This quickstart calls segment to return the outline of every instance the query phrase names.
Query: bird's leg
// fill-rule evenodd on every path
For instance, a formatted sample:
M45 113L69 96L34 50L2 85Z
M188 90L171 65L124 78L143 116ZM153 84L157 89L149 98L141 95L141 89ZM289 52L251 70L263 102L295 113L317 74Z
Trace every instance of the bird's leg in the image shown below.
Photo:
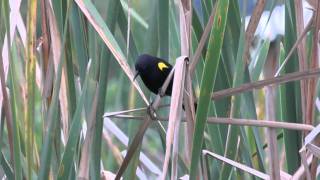
M165 90L161 87L160 89L159 87L158 94L159 94L161 98L165 96Z
M154 108L153 107L153 102L154 104L153 100L149 106L148 105L147 112L150 116L152 120L155 120L156 118L156 112Z

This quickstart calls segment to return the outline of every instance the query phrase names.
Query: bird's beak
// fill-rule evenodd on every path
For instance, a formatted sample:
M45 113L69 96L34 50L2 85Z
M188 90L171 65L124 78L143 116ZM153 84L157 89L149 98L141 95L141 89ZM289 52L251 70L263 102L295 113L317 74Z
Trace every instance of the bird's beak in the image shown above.
M137 71L133 79L134 82L135 80L139 74L139 72Z

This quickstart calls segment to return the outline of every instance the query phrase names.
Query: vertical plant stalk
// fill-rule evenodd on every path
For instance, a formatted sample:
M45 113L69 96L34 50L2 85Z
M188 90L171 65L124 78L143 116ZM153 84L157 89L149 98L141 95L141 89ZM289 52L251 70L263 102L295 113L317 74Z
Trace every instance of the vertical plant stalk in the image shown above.
M319 38L320 20L320 9L319 11L320 6L320 2L318 0L317 7L318 11L315 17L315 29L313 37L312 53L311 57L312 56L310 65L311 67L309 68L313 69L317 68L319 64L318 62L319 60L318 48ZM315 94L316 88L317 78L313 78L309 80L308 88L307 111L307 117L306 122L307 124L311 124L314 122L312 122L314 115L314 106Z
M191 32L191 13L192 11L190 10L191 6L191 1L189 0L181 0L179 4L180 24L180 30L181 48L181 55L184 56L189 56L191 40L190 36Z
M297 21L296 25L297 33L297 37L299 37L302 35L303 35L304 28L303 9L302 5L302 1L297 1L293 4L295 5L296 17L296 21ZM297 52L299 60L299 70L302 71L306 70L307 69L307 65L306 48L305 50L306 44L306 39L304 35L301 41L297 46ZM307 96L307 84L308 80L303 80L300 82L301 94L301 101L302 115L303 121L301 122L307 123L306 121L307 119L306 114L306 110L307 104L306 106Z
M313 42L312 50L312 54L311 65L310 69L314 69L318 67L319 65L318 60L319 62L319 56L318 52L319 48L318 46L319 42L319 38L320 20L320 1L317 1L316 15L315 18L315 26ZM308 89L307 94L308 92L307 107L307 115L306 123L308 123L312 124L314 122L312 122L314 118L314 110L315 98L317 86L316 87L318 78L313 78L309 80ZM311 175L312 179L316 179L317 163L317 158L313 158L311 166ZM315 141L315 144L319 145L320 144L320 140L318 137Z
M276 180L280 180L280 175L279 158L277 142L277 136L276 129L274 128L266 128L266 135L268 144L269 172L270 178ZM277 42L273 42L275 43L271 43L270 50L269 48L267 59L265 64L264 71L265 78L271 78L275 72L276 71L277 61L279 54L279 46L277 46ZM270 85L272 86L266 86L264 90L265 90L265 102L266 114L265 118L268 120L273 121L276 119L275 107L275 86Z
M101 159L103 128L103 121L102 117L106 106L105 101L107 92L108 82L108 77L109 65L111 58L111 53L108 49L104 49L101 53L100 60L99 74L98 83L99 92L98 97L98 103L96 115L95 131L93 137L91 156L92 163L90 168L93 170L92 176L89 178L96 179L100 179L101 169L102 169L101 164ZM110 29L110 33L114 34L117 20L117 16L120 14L119 11L121 7L120 1L116 0L109 1L107 12L107 17L106 21L107 25ZM128 31L127 38L130 39L130 31ZM129 53L129 43L128 41L127 53ZM128 19L130 16L130 12L128 12ZM128 23L128 29L130 29L130 25ZM105 46L102 43L101 46ZM130 7L129 9L128 11L130 11Z
M31 179L32 175L33 147L33 125L35 109L35 72L36 58L34 53L36 37L36 27L37 5L37 0L28 0L28 9L27 22L28 20L27 29L27 63L26 61L27 67L26 71L27 83L27 104L25 110L26 135L26 149L27 169L27 179Z
M190 72L189 65L187 62L185 82L185 87L183 103L185 108L186 118L187 124L185 130L186 135L185 136L185 149L186 147L185 155L186 163L189 167L190 165L191 159L192 142L192 139L194 131L195 119L195 103L196 105L193 95L192 82Z
M178 166L177 168L178 152L178 146L177 144L179 140L176 138L178 138L179 128L181 120L182 108L183 93L185 80L185 71L186 63L188 59L186 56L181 56L176 60L175 69L175 73L173 83L172 94L170 106L169 121L167 133L166 138L166 146L164 163L162 171L162 174L160 179L165 180L168 169L171 152L171 145L174 144L174 148L173 151L174 153L172 159L172 178L170 179L177 179L178 170L177 172Z
M191 0L181 0L179 3L179 8L180 26L181 52L181 56L185 56L189 57L190 55L191 35L190 37L191 32L192 16L192 5ZM187 92L183 91L184 96L184 100L187 122L185 129L186 136L185 137L185 156L188 166L190 165L190 161L192 145L192 139L194 127L195 115L194 110L192 116L192 111L194 102L188 101L191 99L186 97L187 93L188 93L191 98L194 99L190 96L193 96L191 80L191 78L186 77L191 75L186 73L185 74L185 80L189 79L190 80L189 84L186 80L184 87L185 86ZM189 72L189 69L185 71ZM189 66L186 67L189 68ZM172 168L174 168L173 165Z

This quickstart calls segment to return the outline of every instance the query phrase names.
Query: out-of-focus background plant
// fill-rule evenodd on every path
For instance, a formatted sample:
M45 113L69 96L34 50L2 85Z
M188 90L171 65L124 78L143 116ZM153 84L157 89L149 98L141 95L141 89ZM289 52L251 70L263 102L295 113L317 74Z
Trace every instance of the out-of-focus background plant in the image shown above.
M320 101L318 97L319 53L320 3L314 0L247 0L69 0L65 1L53 0L0 0L0 86L0 174L3 179L113 179L117 174L124 179L175 179L180 178L189 179L256 179L316 179L317 174L320 140L316 137L320 131L319 122ZM175 66L175 90L180 96L161 98L150 93L139 78L133 81L135 59L144 52L167 60ZM195 101L199 104L196 113L191 108ZM175 104L184 104L184 110Z

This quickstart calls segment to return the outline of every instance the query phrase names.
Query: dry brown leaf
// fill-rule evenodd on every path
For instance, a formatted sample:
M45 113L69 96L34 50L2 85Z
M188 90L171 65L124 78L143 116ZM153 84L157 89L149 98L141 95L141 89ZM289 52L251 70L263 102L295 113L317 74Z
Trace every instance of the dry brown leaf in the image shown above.
M267 157L269 160L269 174L271 179L280 180L280 172L278 148L277 139L277 133L275 128L266 128L265 133L268 145L267 153ZM272 78L276 70L277 65L277 61L279 57L280 48L277 42L271 42L266 61L264 67L263 71L265 78ZM271 86L267 86L264 88L265 94L265 116L266 120L273 121L276 119L276 112L275 108L276 106L275 97L276 91L275 86L269 85Z
M165 157L161 179L165 179L168 168L171 152L171 145L173 144L174 138L174 134L179 132L179 125L181 120L182 108L183 93L184 89L186 60L187 58L186 56L182 56L176 59L175 72L172 90L171 102L170 106L169 121L167 133L166 138L166 146ZM171 176L176 177L177 173L175 173ZM174 166L176 162L172 162L173 166ZM176 165L173 169L174 169L178 168L177 167ZM173 159L178 159L173 157ZM176 172L175 170L173 171Z
M52 1L46 1L49 3L47 6L47 12L49 24L51 40L51 50L53 58L55 74L57 72L58 66L58 65L62 59L61 57L63 48L62 50L62 45L61 38L59 30L53 10L52 4L50 2ZM69 110L67 96L67 86L66 73L65 66L62 71L61 80L61 84L59 94L59 100L62 119L62 126L64 135L64 139L67 139L69 126L68 115Z

